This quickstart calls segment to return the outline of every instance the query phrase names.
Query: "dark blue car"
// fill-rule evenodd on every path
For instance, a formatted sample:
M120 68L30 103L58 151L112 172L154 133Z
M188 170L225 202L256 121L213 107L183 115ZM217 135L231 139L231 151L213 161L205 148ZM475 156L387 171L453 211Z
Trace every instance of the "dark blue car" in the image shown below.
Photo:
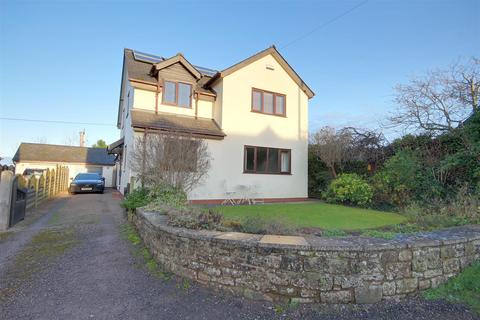
M70 184L69 191L71 194L80 193L87 193L94 192L103 193L105 186L105 179L100 174L96 173L80 173L74 178Z

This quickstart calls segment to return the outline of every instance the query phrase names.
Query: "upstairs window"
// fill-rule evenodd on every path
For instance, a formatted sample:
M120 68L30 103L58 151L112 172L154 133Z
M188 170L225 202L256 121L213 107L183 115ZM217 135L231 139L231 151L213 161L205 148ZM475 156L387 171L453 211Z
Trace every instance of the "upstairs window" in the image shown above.
M252 88L252 104L251 111L261 113L280 116L286 116L286 96L283 94L276 93L258 89Z
M188 108L191 108L192 86L191 84L179 82L165 81L164 86L162 98L162 103L164 104L171 105Z
M272 174L291 174L291 149L284 149L250 146L245 146L244 155L244 172L247 173Z

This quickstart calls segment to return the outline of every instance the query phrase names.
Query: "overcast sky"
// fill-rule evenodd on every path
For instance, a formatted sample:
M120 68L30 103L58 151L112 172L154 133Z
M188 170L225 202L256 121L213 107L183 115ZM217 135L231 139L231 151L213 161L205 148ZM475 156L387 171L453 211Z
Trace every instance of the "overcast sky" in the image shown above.
M116 123L123 51L125 47L169 57L181 51L192 64L218 69L223 69L269 46L274 44L316 94L310 102L310 132L324 125L338 127L349 125L373 128L392 110L392 87L414 75L420 75L429 69L446 66L458 60L480 55L480 1L310 1L186 1L180 2L78 1L10 1L0 0L0 117L98 123L106 125L66 124L0 120L0 156L12 156L21 142L78 143L78 131L85 129L89 146L100 138L110 143L120 138Z

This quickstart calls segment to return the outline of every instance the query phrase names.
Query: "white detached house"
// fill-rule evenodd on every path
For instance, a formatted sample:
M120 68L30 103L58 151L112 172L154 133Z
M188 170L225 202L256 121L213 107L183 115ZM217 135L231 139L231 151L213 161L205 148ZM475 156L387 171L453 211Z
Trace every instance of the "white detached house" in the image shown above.
M125 48L117 126L121 131L121 139L110 146L110 152L118 154L117 169L117 187L122 193L129 183L135 183L135 173L131 169L132 155L135 151L135 139L153 131L166 131L183 132L205 139L212 159L208 175L203 183L188 193L189 200L195 203L219 203L236 192L247 190L252 193L250 197L272 202L302 200L307 198L308 116L308 101L315 95L276 49L272 46L222 71L217 71L193 65L180 54L167 59Z

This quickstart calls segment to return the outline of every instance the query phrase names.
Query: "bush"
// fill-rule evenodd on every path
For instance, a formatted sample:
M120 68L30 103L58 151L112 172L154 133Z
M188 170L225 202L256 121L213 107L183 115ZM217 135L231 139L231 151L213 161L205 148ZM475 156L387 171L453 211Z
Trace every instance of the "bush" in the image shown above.
M391 205L402 208L406 207L411 201L415 193L421 168L420 162L413 152L407 151L398 151L397 153L386 161L382 169L375 174L372 180L375 195L374 202L375 206L386 206Z
M213 209L207 209L195 207L173 208L163 207L165 208L163 212L167 214L169 218L169 223L173 226L186 228L191 229L201 229L212 230L227 231L227 228L223 224L223 215L219 213Z
M339 177L331 182L325 194L326 201L333 202L354 205L365 206L371 202L373 195L373 189L366 181L356 174L341 174Z
M187 203L187 197L186 193L182 190L171 186L167 184L163 184L158 186L152 187L149 192L150 201L146 207L147 210L158 211L163 205L167 205L176 208L182 208L186 207Z
M149 190L145 188L138 188L129 193L122 202L121 206L131 211L137 208L142 207L146 205L151 201L149 195Z

